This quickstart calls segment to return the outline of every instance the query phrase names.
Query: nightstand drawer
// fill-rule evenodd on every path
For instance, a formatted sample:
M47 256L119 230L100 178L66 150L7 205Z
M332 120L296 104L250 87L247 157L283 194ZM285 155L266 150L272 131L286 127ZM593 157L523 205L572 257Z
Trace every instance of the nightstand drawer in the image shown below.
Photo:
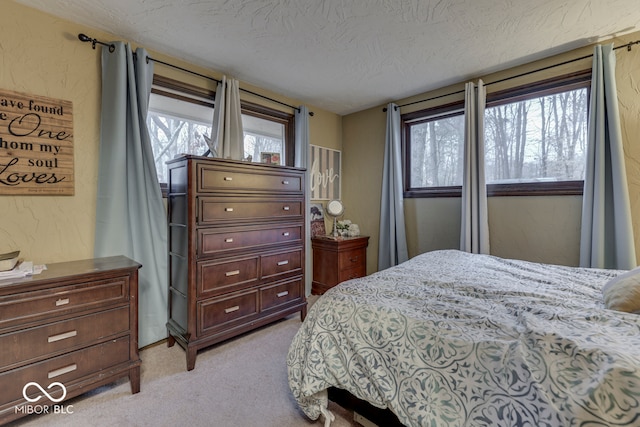
M99 372L107 372L109 368L129 361L130 351L129 336L120 338L56 357L0 374L0 384L4 384L0 389L0 402L14 402L23 400L23 389L29 382L36 382L45 390L52 382L59 382L64 385L71 383L75 380ZM42 392L34 386L27 389L27 393L33 398L42 396ZM63 390L59 387L51 387L50 394L55 397L60 397ZM45 398L39 400L37 404L45 404L49 401Z
M366 275L366 266L362 265L356 267L339 271L338 278L338 283L348 280L356 278L363 277Z
M263 288L260 290L261 296L261 310L267 310L287 303L293 300L301 298L301 290L302 286L301 279L297 279L289 282L278 284Z
M299 273L302 267L302 249L297 249L297 250L262 256L261 261L261 278L272 278L276 276L288 274Z
M241 229L243 228L227 229L202 229L198 230L198 256L203 257L213 255L217 253L235 250L257 248L279 244L296 242L300 242L303 234L303 224L298 225L282 226L277 227L273 226L267 227Z
M338 258L338 268L340 271L360 266L366 262L366 249L356 249L340 252Z
M248 287L256 283L258 279L258 267L259 259L257 255L253 257L221 262L197 262L197 286L198 296L213 296L238 290Z
M215 329L230 323L258 313L258 290L252 291L230 297L205 300L197 303L197 314L199 318L198 327L198 335L204 334L208 330Z
M23 323L58 314L83 310L98 306L102 306L106 303L118 303L128 301L128 281L126 277L120 279L92 282L47 290L28 292L5 296L0 299L0 327L5 327L18 322Z
M53 323L0 336L0 365L5 368L10 368L14 365L29 363L46 355L84 346L103 338L127 332L129 328L129 306L118 308L64 321ZM12 345L19 342L18 346Z
M259 170L243 171L236 168L213 168L200 164L198 167L197 191L201 192L227 190L235 190L265 192L303 192L302 180L299 174L288 174L285 172L279 171L272 173L265 170Z
M302 219L303 200L260 200L232 198L227 199L218 197L214 198L199 198L198 207L198 225L205 225L228 221L249 221L283 219Z

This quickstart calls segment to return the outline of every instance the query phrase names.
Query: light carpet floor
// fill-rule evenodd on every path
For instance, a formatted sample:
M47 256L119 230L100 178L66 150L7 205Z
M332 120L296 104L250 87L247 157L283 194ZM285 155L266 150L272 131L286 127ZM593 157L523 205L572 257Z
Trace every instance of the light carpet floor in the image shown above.
M287 379L286 357L289 346L301 323L299 314L294 314L276 323L200 351L197 357L194 371L187 371L185 351L176 344L172 349L161 343L142 350L141 393L131 395L128 380L121 380L65 402L64 405L73 405L71 414L52 414L28 416L9 425L26 427L45 426L131 426L250 427L254 426L271 427L323 426L325 419L310 420L300 411L289 389ZM353 420L353 414L330 402L329 409L337 416L331 427L359 426Z

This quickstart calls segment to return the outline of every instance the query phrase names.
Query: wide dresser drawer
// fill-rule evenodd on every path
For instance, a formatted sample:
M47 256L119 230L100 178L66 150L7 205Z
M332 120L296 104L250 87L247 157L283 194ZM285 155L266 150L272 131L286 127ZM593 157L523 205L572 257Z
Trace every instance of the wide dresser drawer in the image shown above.
M198 225L216 224L222 222L259 221L285 219L301 219L303 209L304 201L299 199L286 200L261 200L234 198L204 197L198 199Z
M29 382L35 382L45 389L53 382L59 382L64 385L68 385L74 381L89 375L94 375L99 372L130 360L130 346L129 335L121 338L109 341L23 367L4 372L0 376L0 402L6 403L19 401L23 401L23 389ZM28 387L27 392L32 399L43 393L36 387ZM62 394L62 388L52 387L50 395L57 398ZM42 399L37 403L42 404L46 403L47 399Z
M109 303L117 304L127 302L129 298L129 288L128 277L122 277L113 279L52 288L43 290L13 294L0 297L0 328L8 327L18 323L22 324L61 314L89 309Z
M269 226L246 228L207 228L198 230L198 256L203 257L210 256L218 253L235 250L259 248L281 244L297 242L301 242L303 234L303 224L299 223L293 225Z
M235 192L239 190L258 192L281 193L295 193L303 191L303 175L296 173L288 173L283 170L254 169L248 170L243 170L237 167L223 167L225 166L214 167L204 164L198 164L197 171L197 192L209 192L230 190Z
M7 334L0 335L0 371L11 369L15 366L32 362L46 356L89 345L101 339L119 334L128 333L130 324L129 311L129 305L59 322L50 323L36 327Z

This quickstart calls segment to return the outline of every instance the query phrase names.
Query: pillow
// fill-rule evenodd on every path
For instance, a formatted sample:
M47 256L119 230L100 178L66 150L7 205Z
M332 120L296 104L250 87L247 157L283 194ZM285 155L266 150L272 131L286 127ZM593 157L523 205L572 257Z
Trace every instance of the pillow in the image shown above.
M605 307L609 309L626 312L635 313L640 313L640 267L621 274L607 282L602 289Z

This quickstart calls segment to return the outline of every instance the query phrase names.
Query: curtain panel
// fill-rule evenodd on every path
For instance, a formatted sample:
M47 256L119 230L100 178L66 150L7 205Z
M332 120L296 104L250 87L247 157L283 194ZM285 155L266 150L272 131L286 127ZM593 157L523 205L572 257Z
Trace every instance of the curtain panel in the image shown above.
M631 269L636 266L636 258L625 164L615 76L616 60L613 44L603 46L599 45L594 47L590 101L588 135L583 200L580 252L580 266L585 267L620 269Z
M153 76L153 61L146 62L147 54L144 49L138 49L133 53L130 46L121 42L112 42L116 47L112 54L108 49L102 49L102 97L99 164L94 255L98 257L124 255L142 264L139 274L139 299L138 303L139 319L139 348L167 337L167 230L166 213L158 181L150 139L146 124L146 120Z
M307 212L307 219L305 225L305 253L308 254L305 258L305 270L307 273L305 276L305 289L306 295L310 295L312 283L312 257L309 255L312 254L311 244L310 211L310 175L309 164L310 160L309 137L309 112L307 106L300 106L295 112L294 166L300 168L305 168L305 182L307 187L305 193L305 212Z
M237 160L242 160L244 156L243 133L243 129L241 113L241 104L239 90L239 82L235 79L228 79L224 75L219 83L218 82L214 103L214 113L212 126L211 137L208 143L211 153L215 157Z
M471 81L465 85L465 127L463 169L463 178L461 204L461 222L460 249L469 253L490 254L487 198L484 163L484 118L486 99L485 91L482 80L478 80L477 88Z
M387 107L387 121L381 195L379 239L378 264L378 270L382 270L401 263L408 259L404 213L403 194L402 167L401 140L401 124L399 107L391 102Z

